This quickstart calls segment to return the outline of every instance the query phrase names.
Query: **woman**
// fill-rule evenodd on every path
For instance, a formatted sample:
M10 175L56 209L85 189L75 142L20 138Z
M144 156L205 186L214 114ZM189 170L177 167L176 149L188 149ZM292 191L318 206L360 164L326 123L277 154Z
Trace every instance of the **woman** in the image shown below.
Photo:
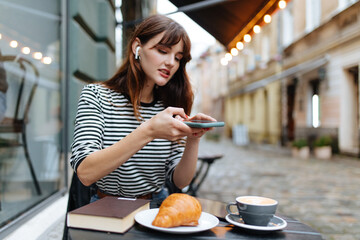
M124 63L112 78L101 84L92 84L85 86L80 96L70 163L83 184L88 186L96 182L98 190L92 201L107 195L155 199L167 197L163 188L166 178L170 179L177 187L181 189L189 184L195 172L200 138L208 129L199 129L191 128L182 122L190 112L193 100L193 95L190 83L185 68L186 63L191 59L190 50L190 40L184 29L176 22L162 15L155 15L144 20L135 30L128 46L128 52ZM190 119L216 120L204 114L198 114Z

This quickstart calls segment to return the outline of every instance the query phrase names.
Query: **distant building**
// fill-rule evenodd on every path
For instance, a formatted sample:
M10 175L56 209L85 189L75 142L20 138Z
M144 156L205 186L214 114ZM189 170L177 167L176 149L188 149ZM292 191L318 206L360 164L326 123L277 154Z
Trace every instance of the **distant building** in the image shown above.
M360 2L355 0L293 0L288 2L287 7L273 14L271 23L262 26L260 33L252 35L252 40L244 46L237 56L233 56L226 66L221 66L219 59L224 56L224 52L217 53L210 49L200 62L197 67L202 69L197 81L201 81L201 98L209 97L201 103L208 102L207 106L203 105L203 110L219 116L223 116L226 122L225 134L231 138L233 127L239 125L246 126L250 142L288 145L294 140L300 138L307 138L311 144L318 136L331 135L334 141L334 150L344 154L359 155L359 78L360 48ZM204 86L217 86L207 90ZM222 105L223 110L219 110L217 105ZM217 61L217 66L210 64Z
M306 4L311 1L299 1L294 1L288 11L294 24L283 29L293 31L293 38L283 50L283 69L287 74L282 79L283 98L282 105L282 133L285 141L290 141L296 138L307 138L311 141L320 135L331 135L337 143L340 152L359 156L359 78L360 48L360 1L319 1L315 4Z

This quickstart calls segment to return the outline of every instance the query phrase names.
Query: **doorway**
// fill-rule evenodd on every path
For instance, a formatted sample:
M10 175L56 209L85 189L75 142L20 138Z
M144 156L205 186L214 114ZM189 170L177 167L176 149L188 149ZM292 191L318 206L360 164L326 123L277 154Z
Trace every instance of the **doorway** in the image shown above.
M293 141L295 138L295 121L293 115L294 117L295 98L296 86L296 81L294 81L295 83L293 83L287 86L287 116L286 114L287 120L287 124L286 128L287 134L287 141Z
M359 156L360 156L359 135L359 117L360 119L359 112L359 105L360 107L359 100L359 66L356 66L349 68L348 71L350 79L349 79L352 85L353 85L352 96L353 104L350 105L353 106L353 114L351 123L353 131L351 132L353 133L352 140L352 147L354 152Z

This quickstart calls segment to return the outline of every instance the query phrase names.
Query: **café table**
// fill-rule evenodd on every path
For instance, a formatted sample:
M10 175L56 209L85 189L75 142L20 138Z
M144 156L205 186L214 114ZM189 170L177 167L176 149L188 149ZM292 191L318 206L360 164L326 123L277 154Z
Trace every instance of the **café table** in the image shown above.
M176 234L156 231L143 226L137 223L129 230L123 234L94 231L82 229L69 228L69 239L76 240L81 240L85 239L90 240L100 239L105 240L120 240L145 239L149 240L166 239L185 239L204 240L227 239L250 240L260 239L271 240L319 240L323 239L320 233L316 231L309 226L291 217L282 214L276 213L276 216L280 217L287 222L287 226L283 229L276 231L258 231L241 228L230 223L225 220L226 212L225 208L226 204L218 201L198 198L205 212L211 213L219 218L219 224L212 229L200 232L187 234ZM150 207L153 208L158 207L155 203L151 203Z

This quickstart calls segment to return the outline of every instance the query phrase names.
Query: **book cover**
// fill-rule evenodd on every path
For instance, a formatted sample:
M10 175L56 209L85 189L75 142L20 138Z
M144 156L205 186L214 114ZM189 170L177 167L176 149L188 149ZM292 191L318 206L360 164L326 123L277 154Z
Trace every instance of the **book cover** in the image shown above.
M115 197L106 197L99 200L79 208L72 211L67 214L67 223L68 227L79 228L103 231L110 232L122 233L128 230L135 223L134 216L139 212L150 208L150 200L138 199L130 199Z

